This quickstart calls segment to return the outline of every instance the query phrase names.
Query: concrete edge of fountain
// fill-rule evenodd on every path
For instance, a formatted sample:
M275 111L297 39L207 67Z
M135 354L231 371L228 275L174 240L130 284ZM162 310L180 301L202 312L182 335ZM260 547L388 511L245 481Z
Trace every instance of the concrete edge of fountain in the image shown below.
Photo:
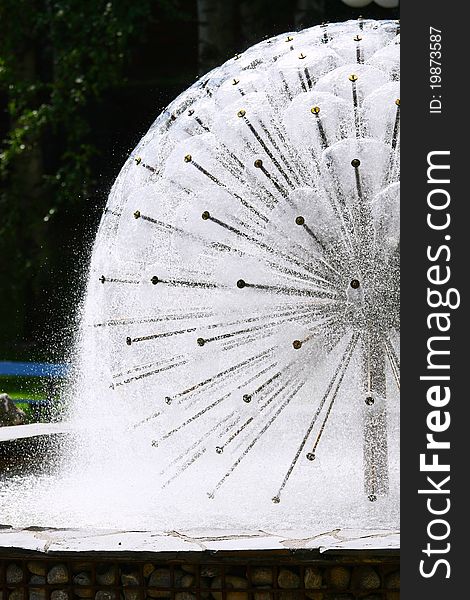
M339 552L344 553L367 552L371 554L397 554L399 550L399 531L366 529L360 530L337 530L315 533L311 531L285 531L271 532L259 530L255 531L198 530L157 532L145 531L96 530L43 528L38 527L18 528L0 524L0 552L16 550L47 553L56 555L72 553L91 553L95 555L100 553L126 555L135 554L212 553L239 551L265 551L294 552L311 551L322 554Z

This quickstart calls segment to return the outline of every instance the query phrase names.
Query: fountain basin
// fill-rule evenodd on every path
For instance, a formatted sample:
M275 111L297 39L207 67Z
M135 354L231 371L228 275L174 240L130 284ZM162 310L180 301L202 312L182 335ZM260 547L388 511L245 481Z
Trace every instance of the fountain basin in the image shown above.
M399 532L373 529L320 531L304 530L271 532L267 531L247 531L207 530L169 531L165 532L79 529L42 528L36 527L23 529L2 525L0 532L0 549L20 549L48 553L87 552L146 553L191 552L202 553L206 552L213 553L231 551L311 551L319 553L336 552L369 552L373 554L397 553L399 549Z
M170 598L181 600L194 600L205 598L235 600L289 598L313 598L317 600L330 597L340 585L345 598L361 597L372 588L376 599L393 600L399 598L399 531L375 528L325 530L320 527L282 531L256 530L196 529L172 531L108 529L96 528L18 527L3 523L0 527L0 590L2 599L57 600L92 598L96 600ZM60 447L74 436L73 427L65 423L4 428L0 432L0 451L5 465L9 456L11 473L27 469L34 475L48 461L52 463L60 456ZM109 573L114 573L114 580L102 578ZM321 585L320 591L312 591L311 585ZM34 506L31 506L31 521L34 522ZM232 592L234 584L243 591Z

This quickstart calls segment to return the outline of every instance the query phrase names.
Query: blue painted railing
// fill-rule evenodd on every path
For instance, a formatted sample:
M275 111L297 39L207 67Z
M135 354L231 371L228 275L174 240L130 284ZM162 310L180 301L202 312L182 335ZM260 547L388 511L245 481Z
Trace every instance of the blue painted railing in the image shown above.
M66 377L70 370L70 366L66 364L40 363L21 362L9 361L0 361L0 376L9 376L52 377Z

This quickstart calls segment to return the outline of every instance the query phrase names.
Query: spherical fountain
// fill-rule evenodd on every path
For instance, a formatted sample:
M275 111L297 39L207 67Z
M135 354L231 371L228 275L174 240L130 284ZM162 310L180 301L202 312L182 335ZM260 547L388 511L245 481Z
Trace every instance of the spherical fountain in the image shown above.
M78 350L72 421L78 440L58 473L8 481L5 495L16 500L1 512L7 524L124 528L165 531L173 529L301 531L324 532L339 528L394 530L398 528L399 322L399 27L396 22L359 20L341 24L327 24L265 40L201 78L162 113L132 153L115 182L103 215L92 254Z

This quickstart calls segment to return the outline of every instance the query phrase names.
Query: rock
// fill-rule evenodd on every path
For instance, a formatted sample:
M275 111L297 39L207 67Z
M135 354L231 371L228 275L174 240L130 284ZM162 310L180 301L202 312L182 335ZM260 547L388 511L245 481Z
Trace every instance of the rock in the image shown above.
M17 408L12 399L5 392L0 395L0 426L4 426L19 425L25 424L27 420L26 414L21 409Z
M115 591L113 590L100 590L96 592L95 596L95 600L117 600L117 595Z
M143 565L143 574L145 578L149 577L151 573L155 570L155 566L154 565L150 563L147 563Z
M52 566L47 575L47 583L51 585L68 583L69 579L69 576L67 568L64 564L59 564Z
M141 595L140 594L139 590L128 588L127 588L123 590L123 595L125 599L126 600L140 600Z
M171 577L170 570L166 568L160 568L154 570L151 575L148 583L149 587L170 587L171 583Z
M212 598L210 590L211 580L212 579L206 578L202 578L201 576L200 580L200 584L201 590L205 590L201 592L201 599L206 600L204 599Z
M154 570L151 574L148 583L149 588L153 587L157 587L161 588L170 587L171 583L171 579L170 570L166 568L160 568ZM169 591L158 590L148 589L147 592L148 596L155 598L171 598L171 592Z
M278 576L278 584L280 588L287 589L294 589L300 587L300 579L299 575L288 569L281 569Z
M197 572L198 566L199 565L191 564L182 564L181 567L181 569L189 573L195 574Z
M197 600L197 596L194 594L187 591L183 591L181 592L177 592L175 595L175 600Z
M140 584L140 578L138 573L134 572L132 573L123 573L121 576L121 580L122 584L124 587L135 586L139 586Z
M175 568L173 572L173 578L174 584L172 584L176 587L182 587L181 584L182 579L185 575L189 575L182 570L183 569Z
M23 571L21 567L15 563L10 563L7 567L5 576L7 584L14 584L19 583L23 581Z
M385 600L400 600L400 571L393 571L395 572L388 573L385 578L385 587L387 590L385 596Z
M162 587L170 587L171 583L171 574L169 569L157 569L151 564L152 570L150 573L150 578L148 584L149 586ZM174 583L175 587L181 587L185 588L193 586L194 581L194 575L184 571L183 569L175 569L174 574ZM167 592L164 592L166 596L151 596L154 598L167 598ZM127 585L139 585L139 583L135 583ZM149 595L152 595L150 590Z
M182 572L175 572L175 583L176 587L188 588L192 586L193 585L195 581L195 577L191 574Z
M81 587L79 588L74 588L74 594L80 598L86 599L89 598L93 598L95 592L94 592L93 588L89 587Z
M334 589L340 590L344 590L348 588L350 581L350 570L346 567L337 565L330 568L326 571L326 578L328 586Z
M322 585L322 572L320 568L314 566L305 568L304 579L304 584L306 589L320 589Z
M94 598L94 592L93 588L84 586L91 586L92 582L92 578L90 572L83 571L83 572L78 573L73 576L73 583L77 586L81 587L74 587L74 594L80 598Z
M215 577L212 582L212 595L215 600L248 600L248 593L244 591L231 591L234 590L243 590L248 587L248 583L247 579L241 577L230 575L226 575L225 580L225 586L228 591L223 595L221 591L213 591L222 587L222 577Z
M388 574L385 578L385 588L399 590L400 588L400 573L399 571L395 571L393 572Z
M24 590L20 588L18 588L11 591L8 597L9 600L24 600Z
M77 585L84 586L90 586L92 583L91 574L88 572L81 572L73 576L73 583Z
M355 568L353 572L352 583L354 588L361 590L372 590L377 589L381 587L381 581L380 577L374 568L370 566L366 565L367 566L360 566Z
M220 567L212 565L202 565L200 571L200 576L203 577L207 577L212 578L220 576L221 572Z
M46 583L46 578L43 576L36 575L32 575L30 579L30 584L43 585Z
M63 590L53 590L50 596L50 600L69 600L69 594L67 591Z
M273 581L273 572L271 568L267 567L255 567L251 569L250 576L251 581L253 585L258 586L272 585Z
M96 568L96 582L100 585L113 585L116 583L117 575L117 568L113 565L103 564L99 564Z
M28 596L29 600L46 600L46 593L45 589L40 589L30 588Z
M31 561L27 562L27 567L30 573L40 576L45 576L46 574L46 566L44 563L37 561Z
M325 600L325 597L324 592L320 591L306 591L305 593L305 597L310 599L311 600Z
M243 591L227 591L224 597L222 595L220 592L216 592L212 591L212 597L216 600L222 600L222 597L226 600L249 600L249 596L247 592Z
M271 592L266 590L270 590L273 589L269 586L262 586L255 591L253 595L254 600L273 600L273 597Z

